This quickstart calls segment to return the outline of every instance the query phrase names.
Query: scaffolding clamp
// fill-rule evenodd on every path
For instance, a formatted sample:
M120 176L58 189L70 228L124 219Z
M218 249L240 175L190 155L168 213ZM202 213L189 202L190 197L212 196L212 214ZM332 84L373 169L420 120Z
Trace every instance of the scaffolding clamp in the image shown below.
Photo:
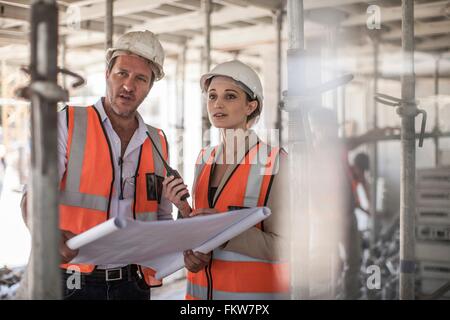
M33 94L35 94L51 102L67 101L69 99L69 95L68 91L64 89L55 83L51 81L38 80L33 82L29 85L25 87L20 88L15 91L16 96L21 97L25 99L30 100ZM68 75L73 77L77 80L70 86L75 89L85 84L85 79L81 76L67 69L58 67L57 69L58 73ZM20 70L30 75L30 71L28 67L23 66Z
M37 95L41 97L50 102L68 101L68 91L63 89L55 83L50 81L35 81L26 87L20 88L16 91L16 95L23 98L30 100L33 95Z
M384 94L376 93L375 96L375 100L379 103L397 108L396 111L399 116L403 118L408 117L414 118L420 114L422 114L422 120L420 133L419 140L419 147L422 147L425 133L427 114L425 110L417 108L418 102L415 100L412 101L408 100L404 100Z
M279 104L279 108L282 110L288 112L298 111L302 110L300 109L302 104L305 105L309 103L312 97L293 95L289 95L288 91L286 90L282 92L282 98Z
M62 68L58 67L58 72L66 75L71 76L77 80L71 84L72 88L74 89L79 87L85 84L85 79L80 75L65 68Z
M295 95L289 95L289 91L282 91L282 98L278 107L284 111L290 112L298 110L303 103L305 105L314 104L318 96L325 92L336 89L338 87L345 85L351 81L355 77L351 74L346 74L328 81L321 84L317 86L311 87L306 87L301 89L297 91Z

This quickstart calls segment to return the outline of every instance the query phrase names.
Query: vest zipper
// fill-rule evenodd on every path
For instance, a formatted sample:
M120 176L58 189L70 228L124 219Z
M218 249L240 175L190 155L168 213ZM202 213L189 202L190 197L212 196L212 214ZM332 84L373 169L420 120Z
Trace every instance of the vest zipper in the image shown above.
M122 157L119 157L118 163L120 167L120 191L119 200L123 200L124 199L123 194L123 161Z
M207 279L207 286L208 284L207 291L207 300L213 300L213 291L212 293L213 287L212 270L213 252L211 252L211 259L209 263L205 268L206 275Z

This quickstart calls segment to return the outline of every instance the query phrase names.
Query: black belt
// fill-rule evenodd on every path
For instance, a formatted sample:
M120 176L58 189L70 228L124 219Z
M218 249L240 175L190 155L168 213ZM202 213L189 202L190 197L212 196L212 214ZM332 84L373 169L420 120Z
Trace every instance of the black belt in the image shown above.
M105 269L96 269L92 272L87 274L82 274L87 278L98 280L102 280L108 282L112 281L127 280L131 280L144 279L137 265L133 264L119 268Z

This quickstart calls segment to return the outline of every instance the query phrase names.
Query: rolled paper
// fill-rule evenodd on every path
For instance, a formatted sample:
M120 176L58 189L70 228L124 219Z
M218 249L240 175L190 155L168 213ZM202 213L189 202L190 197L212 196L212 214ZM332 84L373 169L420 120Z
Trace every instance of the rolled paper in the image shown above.
M87 244L92 242L125 227L127 226L126 220L117 217L111 219L88 230L68 240L66 244L71 250L75 250L80 248Z

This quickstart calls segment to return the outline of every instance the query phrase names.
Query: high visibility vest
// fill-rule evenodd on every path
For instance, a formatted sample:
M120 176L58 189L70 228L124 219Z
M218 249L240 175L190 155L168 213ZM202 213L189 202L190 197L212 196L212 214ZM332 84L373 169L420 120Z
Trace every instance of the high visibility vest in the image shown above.
M259 259L238 253L219 249L213 250L211 262L205 269L195 273L188 272L186 299L190 300L197 299L208 300L212 299L227 300L262 299L288 299L289 293L288 264L283 261L271 261ZM250 149L237 167L212 205L218 212L223 213L227 211L229 206L248 207L265 206L274 174L279 162L279 148L273 148L259 141ZM194 209L201 208L209 208L208 191L211 171L218 147L203 149L197 161L193 193ZM259 223L256 227L263 230L263 224Z
M69 231L75 234L79 234L109 219L111 198L113 190L114 178L114 162L109 141L99 113L93 105L88 107L67 107L68 131L67 151L66 155L67 161L67 168L60 184L59 212L60 216L60 229ZM134 219L142 221L157 221L158 204L157 200L147 200L146 174L152 173L165 177L165 169L158 155L154 155L157 151L148 137L139 149L139 160L135 176L135 194L132 209ZM154 143L166 160L168 156L166 139L162 130L147 125L147 130ZM148 285L156 286L162 283L153 278L154 270L138 266ZM66 269L75 265L82 273L91 273L96 265L82 264L62 264L61 267Z
M355 177L351 165L350 167L346 161L345 163L344 163L347 174L348 182L350 184L351 192L351 197L352 203L356 208L360 206L360 201L359 196L357 190L359 182Z

